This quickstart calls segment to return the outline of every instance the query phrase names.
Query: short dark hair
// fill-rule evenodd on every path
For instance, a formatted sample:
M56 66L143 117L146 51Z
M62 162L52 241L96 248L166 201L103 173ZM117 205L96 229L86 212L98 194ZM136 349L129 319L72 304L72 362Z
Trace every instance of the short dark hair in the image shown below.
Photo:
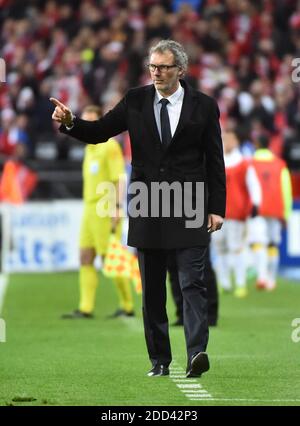
M269 142L270 144L269 137L268 139L267 135L262 134L257 137L257 140L259 147L264 148L268 148L269 146Z

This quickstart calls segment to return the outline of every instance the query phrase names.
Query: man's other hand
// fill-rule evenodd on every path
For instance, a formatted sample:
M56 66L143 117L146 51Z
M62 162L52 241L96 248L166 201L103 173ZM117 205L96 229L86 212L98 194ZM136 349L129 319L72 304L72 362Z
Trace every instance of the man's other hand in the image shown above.
M50 100L55 106L55 109L52 115L52 119L57 122L64 125L69 127L72 125L73 119L73 115L70 109L58 100L55 98L51 97Z
M214 232L221 229L224 220L221 216L214 214L208 214L208 220L207 229L209 233Z

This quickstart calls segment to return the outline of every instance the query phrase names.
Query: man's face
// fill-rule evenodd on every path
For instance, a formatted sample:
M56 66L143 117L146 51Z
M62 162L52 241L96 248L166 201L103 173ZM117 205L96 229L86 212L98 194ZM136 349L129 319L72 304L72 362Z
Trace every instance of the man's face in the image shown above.
M155 52L150 56L150 62L149 60L150 68L150 75L156 89L164 96L169 96L177 90L179 83L179 78L183 75L183 71L177 66L175 66L175 62L173 52L167 51L163 53ZM163 65L172 66L166 69L155 68L154 70L151 70L151 65L159 66Z
M224 153L227 154L228 154L236 148L238 147L239 143L235 133L229 131L224 133L222 136L222 137L224 149Z

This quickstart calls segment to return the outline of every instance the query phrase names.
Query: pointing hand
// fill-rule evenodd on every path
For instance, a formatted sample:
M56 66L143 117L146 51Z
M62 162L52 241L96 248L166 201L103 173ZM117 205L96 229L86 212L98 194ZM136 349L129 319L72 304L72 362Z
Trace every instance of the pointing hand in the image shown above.
M58 100L55 98L51 97L50 100L55 106L55 109L52 115L52 119L57 122L66 126L70 126L72 125L73 117L72 111L66 106Z

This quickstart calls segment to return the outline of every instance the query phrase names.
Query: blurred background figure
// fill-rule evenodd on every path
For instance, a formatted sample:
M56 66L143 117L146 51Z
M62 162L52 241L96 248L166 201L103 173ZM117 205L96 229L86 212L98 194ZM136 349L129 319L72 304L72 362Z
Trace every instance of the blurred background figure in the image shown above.
M28 124L28 117L24 114L16 115L13 109L9 108L4 108L1 113L0 130L0 163L2 170L0 177L0 201L17 205L24 203L32 193L36 187L38 180L37 174L26 164L28 155L30 151L30 138L27 130Z
M218 283L221 291L231 291L232 287L231 278L231 269L234 273L235 287L234 296L241 298L247 296L246 269L247 265L245 255L245 251L247 242L246 237L246 220L251 214L256 216L261 200L261 188L254 167L248 161L243 158L239 148L239 141L234 131L225 131L223 134L224 155L226 174L226 219L220 232L212 234L212 242L216 257L216 270Z
M117 237L121 240L122 230L122 222L121 218L101 217L97 214L97 204L101 198L97 191L97 186L103 182L112 182L115 186L117 194L122 184L119 178L124 177L125 169L124 161L121 149L118 142L112 138L107 144L87 145L85 148L85 153L83 165L83 194L84 206L80 232L80 262L79 281L80 293L79 308L68 314L64 314L62 318L67 319L88 318L92 318L95 305L96 290L98 283L98 273L94 264L97 254L103 259L106 255L110 234L114 231ZM133 301L131 289L131 283L128 278L120 277L114 278L119 299L120 307L110 316L113 318L120 316L134 316L133 307ZM101 117L101 110L98 106L92 105L85 107L82 114L82 118L90 121L94 121ZM121 210L122 206L117 204L116 209Z
M292 207L292 196L290 176L289 172L284 161L276 156L268 149L269 145L269 140L267 136L262 135L257 140L256 150L253 159L252 163L258 177L262 191L262 199L257 212L258 215L249 221L249 241L252 247L254 254L254 259L257 271L257 280L256 285L257 289L274 290L276 286L276 279L278 271L279 261L279 252L278 247L281 241L281 228L286 222L290 215Z
M0 140L0 159L3 164L8 158L12 158L16 159L21 160L25 158L28 150L29 141L29 137L26 131L27 121L28 121L26 116L19 114L21 115L17 116L12 108L8 108L1 110Z

